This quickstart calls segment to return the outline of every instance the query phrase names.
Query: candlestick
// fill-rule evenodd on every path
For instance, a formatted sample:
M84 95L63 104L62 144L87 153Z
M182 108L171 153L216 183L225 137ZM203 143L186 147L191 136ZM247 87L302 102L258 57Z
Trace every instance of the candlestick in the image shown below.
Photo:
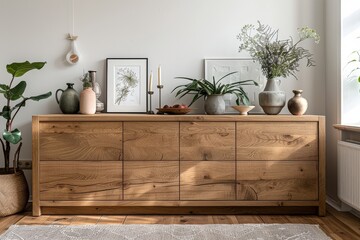
M157 85L157 87L159 90L159 110L162 106L161 99L161 94L162 96L161 91L162 93L162 88L165 86L162 85ZM165 114L163 113L162 113L158 111L157 114Z
M147 113L148 114L154 114L154 111L152 109L152 96L154 93L154 91L148 91L149 97L149 105L150 105L148 110Z
M159 86L163 85L161 83L161 65L159 65L158 70L158 86Z
M153 91L153 85L152 87L153 83L153 72L151 71L150 75L149 84L148 91Z

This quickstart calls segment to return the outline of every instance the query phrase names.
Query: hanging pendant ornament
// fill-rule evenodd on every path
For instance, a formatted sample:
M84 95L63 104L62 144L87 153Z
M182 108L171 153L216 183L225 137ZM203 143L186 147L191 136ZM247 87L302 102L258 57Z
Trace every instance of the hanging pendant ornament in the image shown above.
M68 38L67 39L71 41L71 48L69 52L67 53L66 57L66 61L70 64L74 64L78 63L80 59L79 52L77 50L75 42L77 40L78 36L76 36L69 34Z

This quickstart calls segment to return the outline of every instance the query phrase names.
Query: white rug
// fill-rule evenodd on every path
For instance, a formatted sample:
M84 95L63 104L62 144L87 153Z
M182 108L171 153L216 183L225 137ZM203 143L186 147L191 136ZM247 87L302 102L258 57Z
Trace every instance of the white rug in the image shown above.
M61 225L49 225L45 226L29 225L14 225L9 228L7 232L0 236L0 240L86 240L167 240L229 240L231 239L252 240L327 240L331 239L321 231L317 225L301 224L234 224L186 225L157 225L153 224L141 225L82 225L77 226Z

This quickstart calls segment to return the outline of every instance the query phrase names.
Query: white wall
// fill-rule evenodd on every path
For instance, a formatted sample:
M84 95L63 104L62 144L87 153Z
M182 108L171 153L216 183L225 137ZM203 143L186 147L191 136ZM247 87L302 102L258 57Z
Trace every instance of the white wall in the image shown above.
M76 88L80 91L81 85L78 79L84 70L97 70L101 87L105 87L105 57L149 57L149 70L155 70L158 65L162 64L165 96L164 103L186 102L190 99L175 100L171 90L181 82L173 78L178 76L203 77L203 59L211 57L243 57L248 55L237 53L238 43L236 36L244 24L254 23L258 20L280 29L281 38L297 35L297 28L305 25L315 28L323 38L319 46L308 41L304 46L314 52L317 65L314 69L302 67L297 80L290 78L282 81L282 87L287 93L288 98L292 97L292 89L303 89L305 98L309 101L308 114L325 114L325 31L324 14L325 0L207 0L75 0L75 34L79 36L77 43L82 56L81 62L74 66L69 66L64 59L66 53L69 49L69 42L64 38L71 30L71 0L0 0L0 54L0 81L8 81L9 77L5 69L6 64L15 61L48 61L44 70L31 72L24 79L29 80L28 95L65 88L65 82L76 82ZM31 114L59 113L59 109L53 97L39 103L29 103L16 121L16 126L22 130L24 137L24 147L21 155L21 159L31 159ZM201 109L203 103L199 102L195 107Z
M340 123L341 99L341 36L341 0L326 0L326 58L325 57L326 65L326 131L327 137L326 148L327 152L326 167L326 178L327 194L333 199L339 201L337 195L337 147L338 131L333 128L333 124Z

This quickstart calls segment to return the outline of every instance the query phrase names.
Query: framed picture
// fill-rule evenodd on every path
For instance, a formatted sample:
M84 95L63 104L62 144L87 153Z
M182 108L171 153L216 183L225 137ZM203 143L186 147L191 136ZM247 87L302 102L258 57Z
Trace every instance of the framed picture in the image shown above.
M262 74L260 64L254 61L250 58L242 58L238 59L205 59L205 79L212 81L213 76L218 79L230 72L238 72L222 80L223 83L230 83L238 81L249 80L253 80L257 82L260 86L255 86L251 85L247 86L243 86L243 88L249 98L250 104L255 106L254 110L252 110L252 113L263 113L258 101L258 95L264 87L266 82ZM236 95L225 94L224 98L226 105L225 113L237 113L231 106L236 105Z
M106 100L107 112L118 113L147 113L147 90L148 82L147 78L148 74L148 58L107 58L106 60L107 96Z

